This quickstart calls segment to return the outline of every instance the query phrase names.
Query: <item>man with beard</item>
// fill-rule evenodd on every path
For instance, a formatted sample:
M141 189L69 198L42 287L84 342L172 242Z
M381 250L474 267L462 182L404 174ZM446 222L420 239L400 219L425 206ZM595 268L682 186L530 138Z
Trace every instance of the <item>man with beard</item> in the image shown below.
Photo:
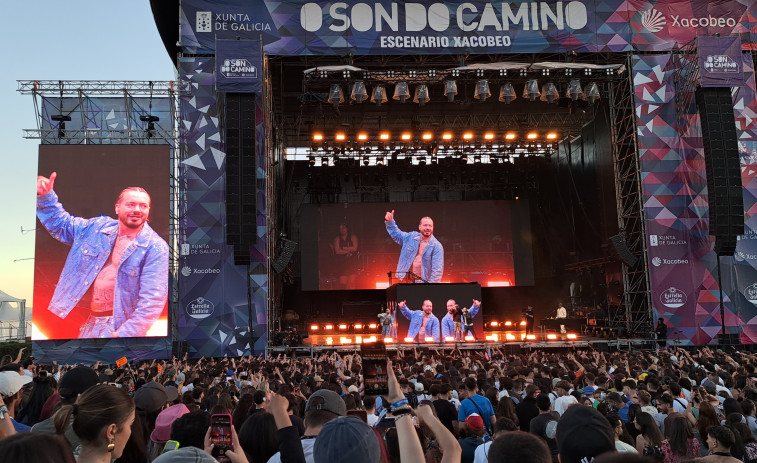
M429 217L422 217L419 224L419 231L405 232L399 229L394 220L394 210L385 213L385 226L392 239L402 247L396 270L396 278L412 282L423 282L438 283L442 279L444 267L444 250L442 244L433 236L434 226L433 220Z
M44 227L55 239L71 247L48 308L48 310L63 320L77 307L90 311L87 319L80 328L79 338L100 338L144 336L165 308L168 292L168 244L147 224L152 199L142 187L129 187L122 191L115 205L115 212L118 220L105 216L88 219L73 216L65 211L53 189L57 173L53 172L49 178L40 175L37 181L37 216Z
M422 310L410 310L403 299L398 305L403 316L410 320L410 323L406 338L413 338L415 342L424 343L426 337L431 337L435 343L440 342L440 323L438 319L432 312L432 302L429 300L425 300L422 306Z

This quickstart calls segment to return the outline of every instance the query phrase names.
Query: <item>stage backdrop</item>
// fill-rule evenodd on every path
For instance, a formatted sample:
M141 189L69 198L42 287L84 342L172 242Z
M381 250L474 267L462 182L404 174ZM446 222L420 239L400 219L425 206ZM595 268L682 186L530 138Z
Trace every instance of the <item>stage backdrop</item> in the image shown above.
M262 109L259 95L256 102L257 137L257 243L251 250L253 263L247 276L247 267L234 265L233 248L225 243L225 148L222 144L222 128L219 119L220 108L214 84L214 58L182 58L179 62L181 79L189 83L191 91L183 95L180 101L181 183L179 238L179 301L177 313L176 339L189 342L190 357L237 356L263 352L266 344L267 261L265 211L265 136L262 124ZM252 324L248 308L248 277L252 302Z
M692 97L679 121L676 112L674 75L680 64L669 55L635 56L633 60L638 142L641 163L643 196L652 296L655 317L662 316L669 325L669 339L680 339L685 344L705 344L716 341L721 325L716 255L712 251L713 242L709 234L709 216L705 167L700 119ZM733 91L734 111L739 139L745 214L745 234L739 240L735 257L721 257L726 332L740 334L742 342L757 342L757 179L757 146L755 80L751 57L743 54L745 85Z
M269 55L430 54L488 54L578 51L585 52L669 50L687 43L699 35L740 35L745 50L755 48L756 21L755 0L622 0L485 2L480 0L447 2L430 0L357 2L286 0L252 1L246 0L183 0L181 4L180 35L185 52L205 52L213 50L215 39L263 39L265 53Z

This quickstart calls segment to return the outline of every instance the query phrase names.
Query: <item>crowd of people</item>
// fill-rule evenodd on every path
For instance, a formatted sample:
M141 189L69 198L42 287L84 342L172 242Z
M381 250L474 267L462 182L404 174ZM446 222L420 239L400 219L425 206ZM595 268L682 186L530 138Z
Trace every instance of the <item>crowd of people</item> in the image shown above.
M388 392L379 396L365 395L360 354L325 352L314 357L260 356L214 359L181 359L142 361L123 366L38 364L25 353L0 361L0 460L12 462L152 462L351 463L544 462L578 463L629 462L757 462L757 370L757 355L744 351L712 349L665 349L608 353L589 350L538 351L511 355L495 347L485 350L398 349L387 358ZM230 445L219 445L214 419L226 416L231 423Z

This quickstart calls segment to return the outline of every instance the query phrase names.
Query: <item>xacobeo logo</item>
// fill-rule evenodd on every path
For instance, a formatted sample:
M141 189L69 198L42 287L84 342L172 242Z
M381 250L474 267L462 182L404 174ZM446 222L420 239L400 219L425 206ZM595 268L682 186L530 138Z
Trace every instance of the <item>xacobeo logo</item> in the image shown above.
M651 9L642 13L641 20L642 25L650 32L656 33L660 31L665 26L667 21L664 15L655 9Z
M652 264L657 267L658 267L661 265L662 261L659 257L654 257L652 260Z

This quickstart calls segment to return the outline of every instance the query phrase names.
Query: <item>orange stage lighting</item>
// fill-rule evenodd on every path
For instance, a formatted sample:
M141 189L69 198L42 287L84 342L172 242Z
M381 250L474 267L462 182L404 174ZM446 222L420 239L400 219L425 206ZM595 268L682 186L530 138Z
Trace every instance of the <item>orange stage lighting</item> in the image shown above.
M333 330L334 327L333 324L326 324L324 328L326 329L324 330Z
M323 141L324 137L322 133L314 133L312 137L313 141Z
M404 342L407 343L411 343L413 342L413 338L407 337L405 339L404 337Z
M351 344L352 342L351 338L343 337L340 338L340 343L343 344Z
M506 340L509 341L515 341L516 339L515 335L514 335L510 333L506 333Z
M485 285L488 287L507 287L511 286L511 285L510 281L490 281Z
M472 132L464 132L462 138L465 140L472 140L474 136Z
M359 336L359 335L355 337L355 341L357 344L361 344L363 341L363 340L362 336Z
M512 322L511 321L507 321L503 324L506 326L512 326Z
M372 343L377 341L377 339L375 335L370 336L370 337L363 340L363 343Z
M379 140L384 141L388 141L390 138L390 134L387 132L383 132L379 134Z
M346 139L346 135L343 133L337 133L335 136L335 140L338 141L345 141Z
M446 141L451 140L452 140L453 136L453 134L449 132L446 132L442 134L441 138Z
M327 337L326 340L326 344L328 345L332 345L333 343L333 338L331 337Z
M570 340L575 340L577 339L577 335L574 333L568 333L567 335L567 339Z
M534 140L538 138L538 134L535 132L529 132L527 135L527 139L532 140Z
M536 336L533 334L528 334L526 337L526 339L532 341L536 340Z
M499 341L499 335L495 333L496 334L487 335L485 338L485 340L491 342L495 342Z
M521 321L520 324L520 326L526 326L526 321Z
M357 135L357 139L360 141L367 141L368 139L368 135L365 133L361 133Z
M385 337L384 340L385 343L393 343L394 341L395 340L391 337Z
M354 323L354 328L357 329L363 329L364 325L360 323L356 323L355 325Z
M377 328L378 326L378 324L376 323L370 323L368 326L368 328L372 330Z
M464 339L466 342L471 341L475 341L475 340L474 336L470 335L466 335Z
M557 139L558 135L556 132L550 132L546 135L546 139L549 140L553 140Z
M492 140L495 138L495 134L492 132L486 132L483 137L486 140Z
M505 139L508 140L514 140L517 138L517 134L513 132L509 132L505 135Z
M400 138L404 141L408 141L412 139L412 134L405 132L406 133L402 133Z
M387 282L376 282L375 285L375 289L385 289L389 287L391 285Z
M313 324L310 327L311 331L317 331L319 329L319 325Z
M429 132L425 132L427 133L423 133L422 138L423 140L428 141L433 139L433 134Z
M550 340L557 340L557 335L555 334L549 333L551 334L547 334L547 339Z
M454 342L454 340L455 340L453 336L448 336L444 338L444 341L447 342Z
M491 321L490 324L491 327L498 327L499 325L500 324L496 321Z
M433 342L434 342L434 338L430 336L426 336L424 339L424 341L428 343Z
M338 327L340 330L344 330L348 329L348 325L346 324L339 324Z

